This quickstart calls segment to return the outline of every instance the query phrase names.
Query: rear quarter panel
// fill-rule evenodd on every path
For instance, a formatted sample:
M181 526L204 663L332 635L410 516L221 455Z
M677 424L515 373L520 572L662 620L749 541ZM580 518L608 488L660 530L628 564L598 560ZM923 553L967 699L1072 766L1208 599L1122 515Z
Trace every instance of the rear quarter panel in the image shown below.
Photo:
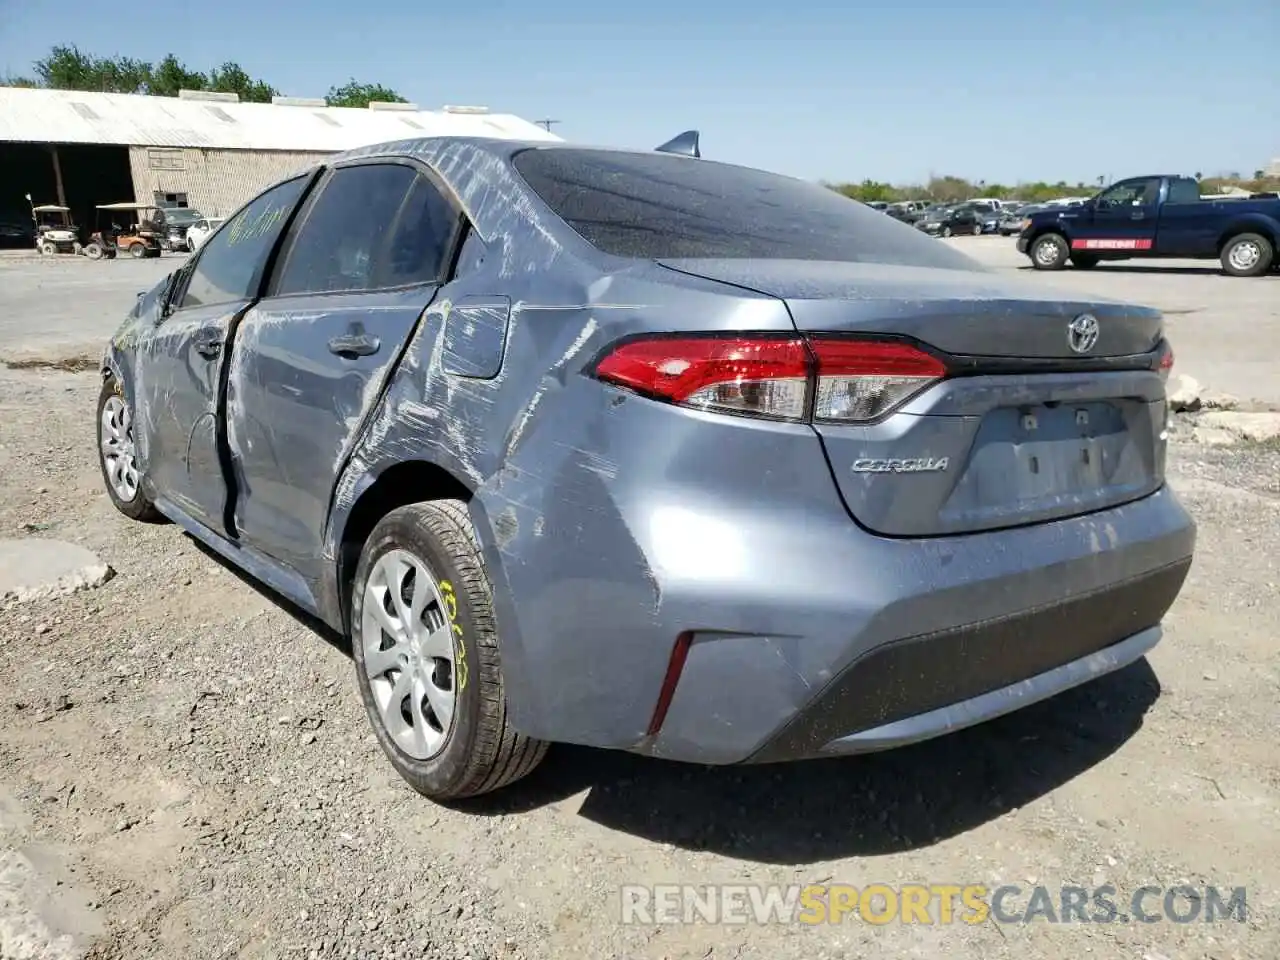
M1280 239L1280 200L1218 200L1179 204L1166 204L1161 207L1157 248L1162 255L1198 258L1217 258L1222 245L1229 237L1245 232L1259 233L1275 243Z
M652 647L657 615L656 576L621 507L629 481L610 449L617 441L615 411L619 393L585 375L593 359L616 338L650 330L794 329L781 301L746 292L734 297L724 286L643 264L609 273L611 264L563 250L550 269L527 271L515 266L498 251L476 270L446 285L424 315L418 331L337 486L325 551L332 562L339 554L343 528L360 497L390 467L412 459L440 465L473 492L469 507L493 590L502 646L504 678L513 720L525 733L548 735L553 729L580 728L600 745L629 746L643 733L671 646ZM503 361L495 377L455 373L457 341L448 321L456 301L489 302L500 297L510 300ZM593 652L600 643L629 651L627 671L636 684L620 693L615 671L595 682ZM661 467L662 436L636 436L633 453ZM829 488L829 475L813 432L797 425L793 430L809 446ZM618 702L634 696L631 709Z

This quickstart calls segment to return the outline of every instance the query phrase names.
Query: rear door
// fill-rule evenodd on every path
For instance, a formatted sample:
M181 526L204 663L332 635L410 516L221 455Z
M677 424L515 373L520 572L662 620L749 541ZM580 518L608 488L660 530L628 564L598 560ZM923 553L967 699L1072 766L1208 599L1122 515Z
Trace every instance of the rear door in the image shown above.
M300 216L262 301L246 314L236 336L228 394L229 442L236 478L235 525L246 542L305 574L317 564L335 482L420 318L435 295L450 258L461 220L459 209L435 179L412 163L383 160L340 165L330 172Z
M1216 255L1218 240L1223 228L1216 202L1201 199L1199 183L1190 177L1169 178L1164 200L1159 209L1159 223L1155 247L1158 253L1168 256L1195 257Z
M224 513L228 498L217 426L217 410L228 340L236 322L257 294L269 256L313 175L304 175L275 186L246 205L221 232L188 261L177 278L165 313L138 353L134 390L142 400L136 428L145 447L145 466L159 494L196 520L225 535Z
M1155 246L1162 182L1162 177L1143 177L1118 182L1099 194L1091 204L1065 212L1062 217L1071 225L1071 246L1073 251L1103 255L1120 255L1149 252Z

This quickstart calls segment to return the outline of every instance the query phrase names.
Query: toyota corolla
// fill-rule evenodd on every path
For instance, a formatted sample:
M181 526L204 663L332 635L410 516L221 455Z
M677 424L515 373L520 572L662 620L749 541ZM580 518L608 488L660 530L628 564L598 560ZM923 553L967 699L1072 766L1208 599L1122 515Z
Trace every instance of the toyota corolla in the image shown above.
M445 137L361 148L270 187L229 218L174 275L140 299L104 354L97 426L103 479L115 507L135 520L170 520L289 601L351 637L358 689L381 747L406 781L433 799L475 795L520 779L557 740L714 765L854 754L927 739L1010 711L1134 662L1152 648L1192 561L1194 525L1165 482L1166 378L1173 359L1159 312L1134 305L1069 299L1038 284L993 273L920 232L816 184L700 158L687 141L652 153Z

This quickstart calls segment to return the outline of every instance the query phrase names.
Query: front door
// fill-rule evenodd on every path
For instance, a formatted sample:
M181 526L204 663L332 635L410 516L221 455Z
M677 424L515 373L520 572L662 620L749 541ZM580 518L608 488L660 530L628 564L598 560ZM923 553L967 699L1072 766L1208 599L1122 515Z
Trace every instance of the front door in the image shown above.
M438 290L460 222L459 211L430 178L413 164L384 161L342 165L332 171L301 215L263 300L247 313L236 334L228 396L228 431L235 481L234 523L244 541L308 577L317 571L335 484L418 322Z
M227 489L218 425L219 398L230 338L236 322L255 299L265 264L292 211L310 179L308 175L277 186L248 204L221 233L182 269L161 319L138 352L134 386L140 400L135 430L139 437L143 462L158 495L203 524L226 536Z
M1118 182L1101 193L1091 204L1062 215L1065 220L1076 220L1072 230L1072 251L1101 255L1151 251L1155 241L1161 182L1160 177L1143 177Z

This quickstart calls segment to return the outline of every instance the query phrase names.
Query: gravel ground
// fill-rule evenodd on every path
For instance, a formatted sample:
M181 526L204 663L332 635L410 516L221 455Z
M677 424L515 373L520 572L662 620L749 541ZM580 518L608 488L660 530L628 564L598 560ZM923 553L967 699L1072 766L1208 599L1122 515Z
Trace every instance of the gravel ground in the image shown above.
M0 613L0 959L273 957L554 958L911 958L1097 960L1273 960L1280 955L1280 665L1276 656L1280 574L1280 447L1199 447L1179 422L1171 452L1171 480L1201 524L1196 564L1149 660L1013 716L930 743L870 757L767 768L703 769L578 748L553 748L541 770L509 792L449 809L423 800L403 785L376 749L342 640L313 627L204 551L175 527L132 524L114 512L103 492L93 449L94 374L0 369L0 537L49 536L85 544L118 571L102 588ZM1145 884L1248 887L1247 923L957 925L620 925L621 885L673 883L982 883L1114 885L1122 898Z
M1197 564L1150 661L994 723L925 745L860 759L747 770L706 770L575 748L558 748L533 778L504 795L450 810L425 801L404 787L379 754L360 708L352 667L340 639L317 632L210 556L174 527L132 524L114 513L101 489L92 451L93 374L6 370L1 376L0 534L57 537L84 543L114 567L118 575L98 590L0 613L0 850L22 853L50 892L25 900L50 930L74 935L66 956L92 940L92 958L250 957L597 958L942 956L961 958L1275 958L1280 841L1276 634L1280 449L1173 447L1173 479L1202 524ZM620 926L619 886L661 882L1034 882L1046 883L1248 886L1247 924L938 927Z

